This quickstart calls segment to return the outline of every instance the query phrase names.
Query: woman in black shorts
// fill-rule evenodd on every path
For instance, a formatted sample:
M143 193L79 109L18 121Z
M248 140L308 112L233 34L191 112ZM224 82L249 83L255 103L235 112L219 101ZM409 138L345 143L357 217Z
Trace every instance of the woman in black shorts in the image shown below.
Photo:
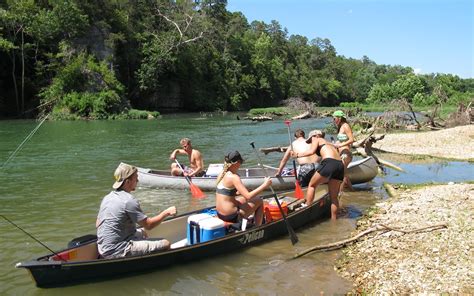
M339 207L338 195L340 190L340 186L344 177L344 165L337 149L329 142L324 139L324 133L312 136L307 139L307 143L311 143L311 148L303 153L292 153L292 157L304 157L315 154L321 157L322 159L309 183L306 195L306 202L309 206L313 201L316 188L319 184L328 183L329 194L331 198L331 219L335 220L337 217L337 211Z

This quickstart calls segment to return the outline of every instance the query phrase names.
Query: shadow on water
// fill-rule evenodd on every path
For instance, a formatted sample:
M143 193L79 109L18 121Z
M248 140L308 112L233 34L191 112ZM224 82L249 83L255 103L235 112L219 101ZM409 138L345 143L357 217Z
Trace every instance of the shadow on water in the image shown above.
M223 155L230 150L239 150L249 166L255 166L258 161L249 144L254 141L257 148L287 145L288 137L286 124L277 121L257 123L235 119L235 114L199 117L195 114L165 115L162 120L142 121L46 122L0 174L3 181L0 191L1 213L38 238L54 250L63 249L71 238L95 232L95 220L102 197L109 192L113 181L112 173L120 161L144 167L166 168L170 166L169 155L179 144L179 138L190 137L195 147L204 153L206 164L222 162ZM405 173L388 170L386 176L379 176L368 184L358 185L356 191L344 193L340 200L345 212L337 221L323 220L297 231L300 242L293 247L286 235L270 242L234 253L184 265L178 265L164 270L101 282L48 290L36 289L25 271L13 268L17 262L31 259L49 252L4 221L0 221L0 294L73 295L99 295L106 291L111 294L203 294L207 295L226 294L279 294L296 295L320 293L343 294L351 288L351 283L339 277L332 266L342 253L338 251L310 254L296 260L286 260L298 252L315 245L331 243L351 236L358 218L378 201L387 198L382 186L384 182L398 183L459 182L472 179L473 164L462 162L420 162L412 160L391 159L388 154L383 157L406 169ZM153 215L174 204L182 213L214 204L213 193L208 193L207 198L195 200L187 190L154 190L139 188L134 193L146 214ZM38 123L32 121L0 121L0 161L2 164ZM294 122L291 129L302 128L306 131L325 128L330 119L311 119ZM262 157L265 164L276 166L282 157L281 153L271 153Z

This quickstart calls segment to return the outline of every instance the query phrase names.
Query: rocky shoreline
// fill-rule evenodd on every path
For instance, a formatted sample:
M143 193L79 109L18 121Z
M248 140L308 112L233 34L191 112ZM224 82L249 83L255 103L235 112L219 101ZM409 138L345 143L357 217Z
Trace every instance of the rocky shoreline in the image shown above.
M384 225L394 229L373 232L363 237L355 244L344 250L344 255L337 264L338 272L345 278L353 282L354 287L351 293L358 294L446 294L474 294L474 184L457 184L451 183L446 185L434 185L411 188L401 185L391 190L392 197L378 204L358 222L356 233L360 233L377 225ZM390 134L374 146L385 151L403 154L418 155L428 155L451 159L474 160L473 140L474 136L474 126L470 125L431 132ZM441 229L420 231L415 233L409 231L434 225L446 225ZM406 233L397 230L408 231Z
M474 294L474 220L472 214L474 210L474 184L453 184L423 187L415 190L399 188L395 190L398 195L378 204L377 208L365 218L358 222L357 233L375 225L383 225L407 231L434 225L445 224L446 228L429 232L405 233L394 231L371 233L344 251L344 257L338 262L338 270L341 275L354 283L353 293L387 294L440 293Z

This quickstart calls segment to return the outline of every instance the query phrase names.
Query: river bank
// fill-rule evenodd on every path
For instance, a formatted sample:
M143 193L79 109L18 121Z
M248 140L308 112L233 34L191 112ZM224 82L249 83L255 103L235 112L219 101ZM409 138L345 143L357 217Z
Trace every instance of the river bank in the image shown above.
M422 187L417 189L397 188L395 196L376 205L376 209L358 222L357 233L376 225L383 225L408 231L434 225L445 224L445 229L419 233L403 233L394 231L371 233L344 251L344 257L338 262L338 270L343 277L353 281L354 285L353 293L388 294L434 293L474 293L474 235L474 223L472 215L474 208L474 184L453 184Z
M450 159L474 161L474 149L472 143L474 143L474 125L465 125L436 131L418 132L409 132L388 134L381 140L373 144L374 148L387 152L403 154L431 156Z
M338 271L345 278L352 281L354 286L352 293L389 294L433 293L463 293L470 294L474 293L474 225L472 215L474 208L474 184L458 184L450 183L446 185L435 185L411 188L400 184L391 191L392 197L378 204L357 223L357 234L377 225L385 225L394 229L409 231L435 225L446 225L444 229L414 233L405 233L397 231L383 231L373 232L345 250L343 258L337 264ZM407 155L421 155L473 161L474 151L472 144L474 137L474 125L468 125L438 131L389 134L373 147L389 152Z

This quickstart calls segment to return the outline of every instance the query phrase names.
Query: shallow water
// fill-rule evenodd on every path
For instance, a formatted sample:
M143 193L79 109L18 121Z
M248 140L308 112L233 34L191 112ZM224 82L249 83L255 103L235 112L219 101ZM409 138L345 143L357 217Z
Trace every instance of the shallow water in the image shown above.
M94 224L101 199L111 189L113 171L120 161L146 167L167 168L170 164L168 158L171 151L178 146L180 137L190 137L195 147L202 151L207 164L221 162L224 154L233 149L239 150L246 160L245 165L256 165L257 159L249 144L253 140L257 148L286 145L288 141L287 126L281 121L255 123L236 119L236 114L201 117L195 114L165 115L163 119L150 121L108 121L46 122L16 156L0 173L3 183L0 190L1 213L32 234L53 249L62 249L71 238L95 232ZM98 295L104 292L118 294L237 294L278 294L299 295L314 291L323 291L330 294L343 293L351 288L351 283L341 279L333 269L335 260L341 255L340 251L312 254L296 260L286 261L294 254L313 245L329 243L348 237L354 229L356 218L377 201L386 197L381 185L386 181L394 183L463 181L472 179L473 164L462 162L441 162L425 164L413 164L393 161L408 171L404 173L388 170L387 175L376 178L373 182L357 187L358 191L344 194L342 202L347 209L346 215L335 222L324 220L297 231L300 241L294 248L286 236L250 249L189 264L174 266L165 270L106 281L56 289L37 289L25 271L13 268L15 264L48 253L43 247L0 218L0 294L77 295L83 294ZM181 213L213 204L212 196L201 200L193 199L188 191L139 189L135 193L146 213L153 214L175 204ZM4 162L38 123L33 121L0 121L0 164ZM329 120L310 119L293 122L291 129L302 128L308 132L312 129L325 127ZM266 156L261 155L266 165L277 166L282 154L271 153Z

